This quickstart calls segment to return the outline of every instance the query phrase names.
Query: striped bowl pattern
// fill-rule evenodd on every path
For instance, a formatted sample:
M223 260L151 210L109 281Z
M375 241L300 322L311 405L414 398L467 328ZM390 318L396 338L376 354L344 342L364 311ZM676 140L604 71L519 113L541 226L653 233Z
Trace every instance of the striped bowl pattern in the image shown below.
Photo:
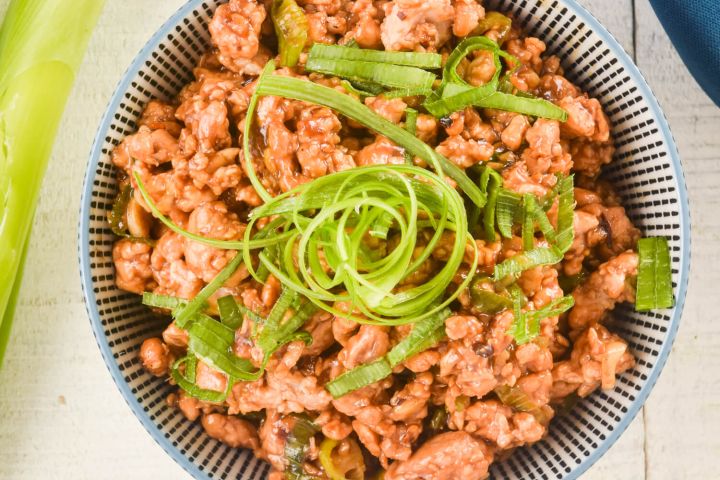
M620 377L613 391L597 392L577 404L570 412L554 420L548 437L540 443L516 451L509 459L492 467L492 479L575 479L590 467L620 436L643 405L667 358L680 321L688 279L690 242L688 201L681 165L669 128L657 101L636 67L612 36L586 11L572 0L495 0L487 6L514 13L527 31L547 42L549 52L560 56L568 76L602 103L611 120L617 149L615 162L605 170L605 177L614 183L632 220L648 235L665 235L670 241L676 307L666 310L641 314L624 305L617 309L611 329L628 340L638 364ZM167 383L144 372L136 355L143 340L163 331L163 320L150 314L137 296L120 291L115 285L111 253L114 237L105 220L116 193L115 173L109 157L113 147L134 130L144 105L152 98L170 99L191 79L193 66L209 45L208 20L221 0L189 0L147 43L125 74L111 100L97 133L86 174L79 230L79 252L82 282L88 313L100 350L117 386L138 419L162 448L196 479L230 478L248 480L266 478L269 467L247 451L232 449L205 435L199 424L188 422L178 411L167 407L164 400L171 389Z

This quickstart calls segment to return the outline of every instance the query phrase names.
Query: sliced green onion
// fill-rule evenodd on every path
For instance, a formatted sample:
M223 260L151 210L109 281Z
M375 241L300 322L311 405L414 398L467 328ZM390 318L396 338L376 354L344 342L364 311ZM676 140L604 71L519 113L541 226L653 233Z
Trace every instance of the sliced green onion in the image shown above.
M179 298L167 295L163 295L150 292L144 292L142 299L143 304L149 307L162 309L173 310L187 305L187 301Z
M419 353L431 347L445 336L444 325L445 321L451 314L450 309L444 309L436 314L421 321L415 324L411 332L387 354L387 360L392 368Z
M512 229L515 219L519 217L519 213L521 210L522 200L521 196L507 189L500 189L497 195L496 208L495 207L498 230L504 238L512 238L513 234Z
M502 403L518 411L525 412L533 412L539 408L530 398L524 390L518 386L501 385L495 388L494 391Z
M382 87L380 87L380 91L375 92L367 89L362 88L361 86L347 80L342 80L340 83L346 91L355 95L356 95L362 99L362 98L375 96L382 92Z
M359 61L383 63L393 65L398 65L431 69L441 68L442 64L442 55L433 53L399 52L356 48L351 46L330 45L315 43L310 51L310 58L316 58Z
M128 235L128 228L125 222L124 217L130 200L131 200L133 192L131 184L126 184L120 191L113 204L112 208L108 213L108 222L114 234L120 237L124 237Z
M558 198L559 200L557 233L555 241L558 249L563 253L567 252L572 245L574 238L574 211L575 207L574 190L574 177L570 175L559 180L558 189Z
M199 400L212 403L221 403L225 401L230 390L232 382L228 379L226 391L222 392L212 390L202 389L195 384L194 375L195 377L194 369L189 369L195 363L195 357L191 354L176 361L171 370L171 376L177 385L190 396ZM180 372L179 367L186 363L186 372L187 378ZM192 370L191 374L188 370ZM189 379L191 376L192 380Z
M483 224L486 240L490 242L495 242L495 212L497 201L497 197L501 186L503 182L501 175L492 168L485 166L482 171L479 181L479 187L487 196L487 203L483 211Z
M335 398L341 397L348 393L381 380L392 374L392 369L409 358L434 346L445 337L444 323L451 313L449 309L445 309L429 317L424 319L415 324L409 335L399 343L385 356L371 363L362 365L344 373L328 383L325 388Z
M191 319L206 305L209 298L229 280L242 264L243 258L238 252L233 258L213 280L208 284L190 301L183 307L174 312L175 323L180 328L186 328Z
M414 109L410 108L406 108L405 113L405 128L410 135L416 136L417 127L418 111ZM406 151L405 154L405 160L407 164L412 165L413 163L413 158L411 154Z
M495 266L494 277L497 282L505 277L522 273L523 271L543 265L551 265L560 262L563 257L562 253L555 247L537 247L513 256L505 260L501 263Z
M217 303L221 321L223 324L233 330L237 330L242 326L244 318L242 313L235 299L231 294L218 299Z
M351 81L369 82L393 88L430 90L436 78L435 75L419 68L363 61L354 61L334 59L315 58L311 55L308 59L304 69L309 72L315 72L347 79ZM362 52L362 50L354 49L348 49L355 52Z
M533 219L549 243L554 244L557 242L557 235L547 215L538 201L537 197L531 194L531 199L525 205L528 213Z
M587 271L583 270L579 273L574 275L569 276L561 274L558 278L558 282L561 288L565 294L570 294L576 288L587 280L588 276Z
M470 281L471 275L447 297L447 290L464 258L467 245L477 252L477 245L467 233L467 220L463 200L452 187L428 170L408 165L382 165L356 168L318 178L274 199L252 211L247 233L259 218L280 216L291 225L295 235L283 246L276 262L262 252L259 256L260 262L285 286L304 296L319 307L333 314L347 317L347 312L339 312L334 306L336 302L352 302L361 315L350 317L358 322L391 325L414 322L434 314L449 304ZM424 264L446 231L454 233L453 247L449 257L439 272L423 284L398 291L401 282ZM391 221L397 236L398 244L391 251L373 250L364 242L364 235L378 230L378 223ZM420 228L435 232L414 258ZM475 271L476 254L469 271ZM427 220L418 221L418 214L423 214Z
M505 40L511 29L512 24L512 20L508 17L496 11L486 12L485 17L479 22L477 27L471 32L475 35L482 35L493 29L498 31L499 36L498 43L502 44Z
M382 96L388 99L401 98L420 96L428 96L433 93L433 89L416 88L412 89L408 88L401 89L397 89L388 91L382 93Z
M342 374L325 385L326 390L336 399L342 397L348 393L379 381L387 377L392 374L392 369L387 361L384 357L369 364L362 365Z
M308 21L304 11L294 0L274 0L272 3L271 14L272 20L278 40L280 64L284 66L292 67L296 65L307 41L309 28Z
M533 215L536 204L534 195L530 193L526 193L523 197L524 208L523 213L522 231L521 233L524 251L531 250L534 246L535 217Z
M201 359L209 365L233 378L246 381L254 381L262 375L262 369L256 369L249 360L235 356L232 352L232 346L234 342L234 331L209 317L198 315L188 330L189 338L189 348Z
M567 112L549 101L539 98L530 98L498 92L492 93L488 95L484 85L475 89L467 90L454 96L446 97L424 104L428 111L437 117L442 117L469 106L507 111L542 118L558 120L563 122L567 121Z
M318 457L325 473L329 478L329 480L360 480L364 479L365 466L363 458L362 452L356 442L352 439L346 439L345 441L350 443L348 452L342 455L348 459L342 462L342 468L336 464L333 453L340 442L326 437L322 442L318 453ZM349 474L349 478L345 476Z
M555 300L548 305L538 310L525 312L516 312L513 324L508 332L514 338L516 343L520 345L530 342L540 335L540 324L543 319L560 315L570 309L574 304L574 299L570 294Z
M563 122L567 121L567 112L560 107L546 100L539 98L529 98L498 92L496 92L489 96L476 99L469 104L482 108L494 109L513 112L536 117L557 120Z
M367 107L334 89L296 78L272 75L272 62L270 62L258 81L258 85L248 108L247 119L253 119L259 96L272 95L303 101L328 107L383 135L407 150L414 156L419 157L432 165L436 172L447 175L454 180L473 202L480 207L484 206L486 199L479 189L462 170L421 140L380 116ZM254 173L250 143L252 121L248 120L245 124L244 143L245 166L249 178L260 196L267 202L272 198Z
M638 242L639 266L638 270L636 294L636 310L642 311L671 308L674 304L669 246L666 238L662 237L641 238Z
M513 303L511 299L506 296L498 294L493 291L482 288L481 289L480 282L475 282L470 289L470 294L474 308L482 312L490 315L494 315L502 311L513 307Z
M295 415L296 420L292 430L286 440L284 452L287 463L287 467L285 471L285 477L289 480L310 480L317 477L307 475L304 470L304 465L310 446L310 440L320 429L313 422L301 415Z

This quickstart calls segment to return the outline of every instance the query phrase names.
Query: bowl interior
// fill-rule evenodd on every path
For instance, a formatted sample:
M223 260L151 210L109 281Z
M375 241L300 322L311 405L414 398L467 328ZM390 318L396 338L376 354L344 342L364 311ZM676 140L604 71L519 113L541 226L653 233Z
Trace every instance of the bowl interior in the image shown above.
M665 119L644 80L617 42L585 11L572 0L499 0L486 2L487 6L513 12L529 32L546 42L549 52L560 55L568 77L601 101L612 122L617 149L615 162L605 169L605 177L614 183L630 216L646 236L665 236L670 240L673 280L677 304L673 309L643 314L623 305L616 310L611 330L627 339L637 359L636 367L620 377L613 391L597 392L577 404L570 412L554 420L548 438L534 446L517 450L507 461L493 465L492 477L533 479L576 478L597 460L625 429L644 402L669 353L682 311L689 263L689 224L687 198L680 162ZM177 410L166 407L165 398L172 388L143 371L137 356L141 341L162 331L164 322L150 315L137 296L120 291L115 287L112 257L114 237L104 220L116 194L115 174L109 156L114 146L136 129L135 123L147 101L153 98L170 99L191 79L193 66L209 45L208 22L220 0L191 0L175 14L150 40L126 73L115 94L98 131L87 174L80 223L80 251L81 271L89 315L100 349L119 389L140 421L163 448L196 478L264 479L269 468L247 451L231 449L208 437L197 423L188 422Z

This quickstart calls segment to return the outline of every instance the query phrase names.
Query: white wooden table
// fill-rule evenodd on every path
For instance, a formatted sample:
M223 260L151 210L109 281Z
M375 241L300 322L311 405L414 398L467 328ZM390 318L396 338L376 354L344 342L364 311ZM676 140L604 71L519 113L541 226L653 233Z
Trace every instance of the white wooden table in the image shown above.
M82 178L95 129L115 85L138 50L163 21L182 4L184 0L109 0L91 43L62 124L38 208L25 279L11 343L0 377L0 479L183 479L189 476L153 442L127 408L106 370L92 335L82 301L76 257L76 226ZM588 479L720 479L720 319L720 248L720 111L700 90L689 75L645 0L581 0L612 32L637 61L666 112L681 153L691 197L693 232L693 269L685 315L670 359L646 406L617 444L584 476ZM0 15L7 6L9 0L0 0Z

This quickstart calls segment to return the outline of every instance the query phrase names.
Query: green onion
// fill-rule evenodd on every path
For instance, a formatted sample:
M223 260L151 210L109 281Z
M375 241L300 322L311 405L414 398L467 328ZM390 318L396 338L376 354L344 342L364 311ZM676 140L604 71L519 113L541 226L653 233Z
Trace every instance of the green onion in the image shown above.
M104 2L100 0L78 0L69 5L67 1L55 0L14 0L9 3L0 32L0 199L0 301L0 330L4 339L9 335L21 274L20 268L28 241L38 196L59 123L87 44ZM5 348L0 341L0 358Z
M651 237L638 240L639 266L638 270L636 294L636 311L671 308L674 303L672 284L672 275L668 242L665 237Z
M515 219L520 216L522 201L521 196L507 189L500 189L497 195L496 208L496 215L498 230L504 238L512 238L513 234L512 229Z
M235 299L232 295L229 295L219 298L217 302L221 321L221 323L233 330L237 330L242 326L244 318L242 313Z
M498 43L502 44L511 30L512 20L508 17L496 11L491 11L486 13L485 17L479 22L477 27L473 30L473 34L478 35L486 34L489 30L497 30L499 35Z
M494 242L496 238L495 231L495 214L498 196L503 180L500 174L490 167L485 166L479 180L481 190L486 193L488 200L483 212L483 224L486 240L490 242Z
M318 178L274 199L251 212L246 238L257 220L268 217L284 218L294 235L280 249L277 262L260 253L260 262L285 286L304 296L320 308L336 315L347 317L347 312L340 312L333 306L337 302L352 302L361 315L349 316L358 322L391 325L414 322L434 314L448 305L471 280L471 275L447 297L447 290L464 258L466 245L478 250L467 231L467 219L462 198L442 179L425 169L406 165L383 165L356 168ZM428 259L445 231L454 232L453 250L441 270L424 284L397 291L399 285ZM364 235L377 229L382 220L396 231L397 245L391 251L373 250L365 244ZM414 259L420 228L435 231ZM417 221L420 213L428 220ZM469 272L475 271L475 257ZM387 215L392 221L382 219Z
M384 357L371 363L362 365L342 374L325 385L326 390L336 399L342 397L348 393L379 381L391 375L392 369L387 361Z
M557 235L546 213L543 209L537 198L531 194L531 198L526 202L525 206L529 216L534 220L549 243L553 244L557 242Z
M209 365L233 378L246 381L255 380L261 376L263 371L255 368L249 360L237 357L232 353L235 334L233 330L209 317L202 315L197 315L188 330L189 338L189 348L201 359Z
M525 412L532 412L540 408L532 401L524 390L518 386L501 385L495 388L494 391L502 403L518 411Z
M0 318L0 346L0 366L2 365L5 351L8 343L12 324L19 296L27 254L29 243L29 237L24 247L20 263L18 267L18 274L9 297L5 311Z
M482 282L474 282L470 289L470 294L474 307L481 312L487 314L494 315L502 311L513 307L513 303L511 299L503 295L498 294L493 291L481 288L480 283Z
M406 108L405 113L405 128L407 132L414 136L416 136L417 127L418 111L412 108ZM405 160L407 164L412 165L413 161L412 155L406 151L405 154Z
M307 456L310 445L310 440L320 429L311 421L303 416L298 415L294 415L296 419L295 424L286 441L284 451L287 462L287 467L285 471L285 477L289 480L311 480L317 478L306 474L303 467Z
M538 310L518 313L517 307L513 324L507 333L513 337L518 345L527 343L535 339L540 333L540 324L543 319L560 315L570 309L574 304L574 299L570 294L555 300L548 305Z
M557 233L555 241L558 249L563 253L567 252L572 245L574 238L574 211L575 207L574 190L574 177L570 175L559 180L558 189L559 206L558 211L558 224Z
M126 210L133 193L131 184L126 184L120 191L113 205L112 209L108 213L108 222L110 225L111 229L116 236L123 237L127 236L128 229L124 219Z
M362 99L362 98L375 96L379 94L384 90L379 86L380 90L376 92L362 87L355 82L355 84L347 80L342 80L340 83L346 91L355 95L356 95Z
M537 247L513 256L505 260L501 263L495 266L494 275L496 281L502 280L505 277L522 273L523 271L543 265L551 265L560 262L563 257L562 253L555 247Z
M143 294L142 303L147 306L153 308L173 310L187 305L187 301L179 298L167 295L163 295L150 292L144 292Z
M370 82L388 87L414 89L429 90L436 78L434 74L418 68L364 61L352 61L335 59L315 58L311 54L304 68L309 72L315 72L347 79L353 81ZM353 49L349 51L362 52L362 50Z
M499 79L502 69L500 57L504 57L516 64L520 63L515 57L501 50L498 44L486 37L471 37L462 41L449 56L443 71L443 79L440 88L427 98L424 106L432 114L437 117L443 117L469 106L497 109L519 113L532 116L559 120L563 122L567 120L567 113L561 108L543 99L518 95L512 95L498 91L499 85ZM495 72L492 78L487 84L477 87L470 85L456 72L461 61L470 53L476 50L483 50L492 52L495 66Z
M214 279L201 290L188 304L174 312L175 324L180 328L186 328L191 319L206 305L209 298L229 280L231 276L235 273L242 263L243 257L238 253L233 258Z
M445 321L451 314L450 309L445 309L430 317L429 317L415 324L411 332L387 354L387 360L392 368L419 353L431 347L444 337L445 333L444 326Z
M304 80L289 77L272 75L272 62L270 62L259 79L257 87L249 105L245 125L244 140L245 169L251 182L263 200L267 202L272 198L266 190L255 174L250 146L250 140L252 129L252 120L260 96L273 95L303 101L328 107L354 120L384 136L407 150L414 156L420 157L431 165L439 175L444 174L452 178L474 203L480 207L484 206L486 199L479 189L462 170L421 140L378 115L370 109L350 97L331 88Z
M177 360L171 369L171 376L177 385L190 396L199 400L212 403L220 403L224 402L231 388L232 382L228 379L226 391L222 392L211 390L203 389L195 385L195 372L196 358L191 352L187 356ZM182 374L179 369L184 363L186 367L186 375Z
M524 208L523 213L522 231L521 233L524 251L531 250L534 246L535 237L534 239L535 222L534 211L536 206L535 197L532 193L526 193L523 197Z
M388 99L401 98L411 97L418 96L428 96L433 93L432 89L416 88L412 89L408 88L403 88L387 91L382 93L382 96Z
M278 40L280 64L284 66L292 67L296 65L307 41L309 28L308 22L303 9L293 0L274 0L272 3L271 14L272 20Z
M437 69L442 67L442 55L433 53L400 52L365 49L354 48L350 46L330 45L315 43L310 51L310 58L315 58L372 62L394 65L408 66L429 69Z
M513 112L536 117L558 120L563 122L567 121L567 112L549 101L539 98L530 98L498 92L487 95L485 90L480 90L488 85L485 85L476 89L469 90L452 97L444 98L436 103L432 103L426 106L433 115L441 117L469 106L507 111Z
M450 309L445 309L429 317L424 319L415 324L409 335L394 347L386 356L368 364L357 367L342 374L325 385L326 390L335 398L341 397L348 393L381 380L392 374L392 369L409 358L434 346L444 338L445 334L444 322L451 314Z

